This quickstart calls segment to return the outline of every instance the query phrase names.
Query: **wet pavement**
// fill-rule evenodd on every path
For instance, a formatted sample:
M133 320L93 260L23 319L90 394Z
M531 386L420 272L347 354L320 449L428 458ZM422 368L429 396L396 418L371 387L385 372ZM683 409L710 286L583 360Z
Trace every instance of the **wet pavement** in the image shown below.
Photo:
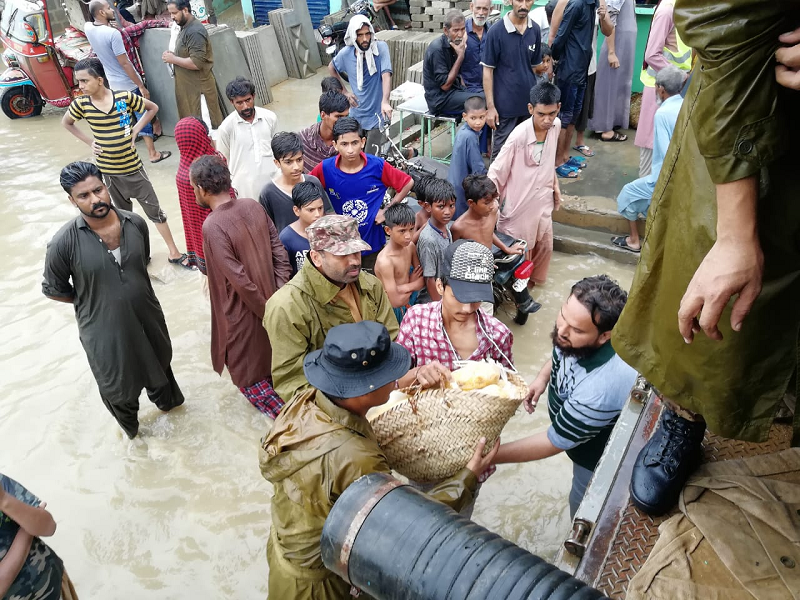
M269 502L271 487L258 472L258 443L270 424L241 395L226 375L220 378L211 369L209 308L200 274L168 265L166 247L151 225L152 279L169 327L174 350L173 370L186 396L185 406L163 415L143 395L140 409L141 435L129 442L102 405L79 340L72 308L46 299L40 292L45 245L55 232L77 214L58 184L58 172L69 161L89 158L89 149L59 127L61 112L48 107L41 118L11 121L0 115L0 154L5 158L0 191L0 254L5 262L0 287L0 365L0 469L46 500L59 525L51 545L64 560L81 598L170 600L189 598L264 599L267 589L266 541L270 523ZM551 560L569 530L567 499L571 475L570 460L563 454L535 464L504 466L483 486L473 520L531 551ZM628 287L634 268L591 256L555 255L547 285L533 292L544 307L522 327L511 325L515 335L514 354L518 368L526 379L533 378L551 350L549 336L558 310L573 283L583 276L606 272ZM315 121L320 74L307 81L290 80L273 88L280 129L296 129ZM185 247L174 178L178 160L173 141L164 137L156 147L173 151L173 158L147 167L180 249ZM507 441L545 429L549 420L543 407L532 417L520 409L502 437Z

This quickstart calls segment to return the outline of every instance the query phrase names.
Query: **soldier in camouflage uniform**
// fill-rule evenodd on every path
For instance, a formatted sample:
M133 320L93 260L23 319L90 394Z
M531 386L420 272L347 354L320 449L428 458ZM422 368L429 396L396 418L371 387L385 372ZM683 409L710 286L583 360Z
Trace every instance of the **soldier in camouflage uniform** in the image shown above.
M310 247L308 256L299 272L270 298L266 305L263 323L273 343L272 370L273 388L286 403L300 390L309 386L303 373L303 359L308 353L321 348L328 330L337 325L365 320L377 321L386 327L392 339L396 337L399 327L391 304L381 283L376 277L361 270L361 251L370 249L369 245L361 239L356 221L351 216L329 215L321 218L306 230Z
M0 597L17 600L77 600L77 596L67 575L60 558L39 537L50 536L55 532L56 524L49 512L44 509L45 504L18 482L0 473Z

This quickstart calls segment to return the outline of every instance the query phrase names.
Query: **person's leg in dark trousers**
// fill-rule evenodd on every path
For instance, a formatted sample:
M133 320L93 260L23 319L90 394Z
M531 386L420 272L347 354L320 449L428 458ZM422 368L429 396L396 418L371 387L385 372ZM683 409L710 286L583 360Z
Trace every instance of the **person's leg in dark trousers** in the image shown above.
M138 417L138 407L139 409L138 397L124 402L111 401L101 394L101 398L104 404L128 437L132 440L138 433L139 426Z
M168 367L166 371L168 382L164 385L154 389L147 389L147 393L150 400L162 411L167 412L174 408L184 403L184 397L174 377L171 367Z
M384 142L384 136L380 129L376 127L376 128L364 131L366 139L364 150L365 153L375 155L379 155L381 147Z
M204 0L204 4L206 11L208 23L215 25L217 24L217 19L213 5L213 0Z
M476 97L484 98L483 92L474 92L463 90L452 90L446 98L444 103L440 106L436 112L436 116L460 116L464 111L464 104L469 98Z
M496 158L505 142L515 127L529 118L525 116L520 117L499 118L499 122L494 131L492 149L492 159Z

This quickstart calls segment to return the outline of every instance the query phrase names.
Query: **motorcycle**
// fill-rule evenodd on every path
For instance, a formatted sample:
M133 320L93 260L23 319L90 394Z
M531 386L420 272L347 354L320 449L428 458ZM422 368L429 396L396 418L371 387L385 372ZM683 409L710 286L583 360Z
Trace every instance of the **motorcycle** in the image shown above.
M54 39L48 14L43 1L30 2L26 0L7 0L0 22L0 40L5 48L1 58L7 68L0 76L0 107L9 119L27 118L39 115L45 102L61 108L68 106L74 97L80 93L73 81L73 62L89 56L91 49L84 35L70 27L64 35Z
M505 302L513 302L516 307L516 313L513 319L516 324L523 325L527 322L529 315L535 313L541 308L541 304L535 301L530 295L527 285L534 268L533 263L525 258L524 254L506 254L497 248L493 248L496 269L493 282L494 306L496 313ZM528 244L523 240L517 240L505 234L498 232L497 234L501 241L508 246L518 245L525 249Z
M408 158L403 154L390 135L390 122L386 120L380 115L375 115L378 117L379 127L387 142L383 143L376 155L380 158L384 159L390 165L410 175L414 181L415 188L423 177L433 177L437 176L437 172L432 168L427 166L423 163L422 158ZM382 207L388 206L393 196L387 191ZM419 207L414 207L416 211Z
M326 53L334 57L345 45L344 39L349 23L349 18L355 15L362 15L368 18L370 22L374 24L377 18L377 14L369 0L357 0L347 8L342 18L342 20L332 25L322 24L315 30L315 37L318 42L326 46ZM347 79L345 74L341 74L343 78Z

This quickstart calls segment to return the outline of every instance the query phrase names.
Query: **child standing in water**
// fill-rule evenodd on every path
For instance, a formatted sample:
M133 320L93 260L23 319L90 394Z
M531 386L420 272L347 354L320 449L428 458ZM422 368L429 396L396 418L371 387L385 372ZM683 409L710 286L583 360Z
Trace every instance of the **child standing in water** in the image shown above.
M405 204L399 203L386 208L384 228L390 240L377 256L375 267L375 274L382 283L394 310L398 323L402 321L408 308L416 303L419 292L425 285L415 244L412 240L415 226L415 215L413 210Z

